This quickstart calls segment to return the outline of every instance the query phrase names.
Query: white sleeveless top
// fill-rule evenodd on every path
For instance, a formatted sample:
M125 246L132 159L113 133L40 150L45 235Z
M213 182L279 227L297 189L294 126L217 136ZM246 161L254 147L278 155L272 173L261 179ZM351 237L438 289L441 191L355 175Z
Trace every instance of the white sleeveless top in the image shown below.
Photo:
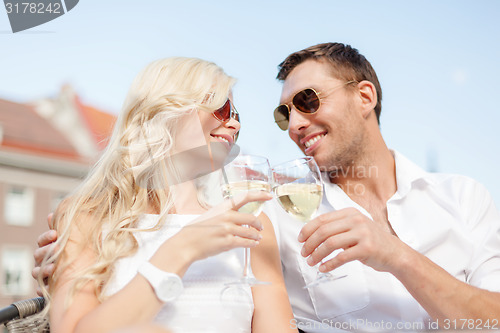
M235 281L242 276L243 249L235 249L200 261L194 262L189 268L183 277L184 291L177 299L164 305L153 320L173 332L192 333L240 333L251 332L251 328L254 306L250 287L244 285L227 289L225 283ZM140 265L151 258L160 246L188 223L198 217L198 215L169 215L165 224L159 231L147 232L136 232L134 235L140 247L135 255L118 260L115 266L115 273L106 286L104 293L107 297L117 292L129 283L135 276ZM145 215L139 222L139 227L144 229L153 227L158 221L159 215Z

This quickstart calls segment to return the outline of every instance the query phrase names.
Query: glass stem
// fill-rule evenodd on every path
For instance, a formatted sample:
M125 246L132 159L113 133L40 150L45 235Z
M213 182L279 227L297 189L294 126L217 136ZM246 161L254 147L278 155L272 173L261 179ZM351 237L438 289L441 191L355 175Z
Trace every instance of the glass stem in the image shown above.
M244 248L244 262L243 277L246 278L253 277L253 275L251 267L250 248Z

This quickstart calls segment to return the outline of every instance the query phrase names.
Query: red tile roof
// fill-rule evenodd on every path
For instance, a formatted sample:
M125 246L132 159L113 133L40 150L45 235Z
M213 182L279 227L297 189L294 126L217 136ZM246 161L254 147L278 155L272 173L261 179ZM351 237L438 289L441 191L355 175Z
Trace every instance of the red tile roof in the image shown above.
M0 124L3 134L0 140L0 149L2 150L22 152L37 155L51 156L65 159L82 160L77 151L65 137L46 120L36 113L31 106L0 99Z
M83 118L86 123L87 127L89 131L92 135L100 151L106 147L112 132L114 124L116 120L116 116L99 110L93 107L89 106L83 104L77 96L75 98L75 103Z

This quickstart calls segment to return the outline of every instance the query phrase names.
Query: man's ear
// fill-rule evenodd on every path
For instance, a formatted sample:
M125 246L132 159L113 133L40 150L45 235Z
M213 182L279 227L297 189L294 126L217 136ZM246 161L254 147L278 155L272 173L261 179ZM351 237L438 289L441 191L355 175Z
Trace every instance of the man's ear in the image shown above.
M366 119L372 110L373 111L377 103L378 98L376 90L374 85L370 81L364 80L358 83L359 94L361 101L363 116Z

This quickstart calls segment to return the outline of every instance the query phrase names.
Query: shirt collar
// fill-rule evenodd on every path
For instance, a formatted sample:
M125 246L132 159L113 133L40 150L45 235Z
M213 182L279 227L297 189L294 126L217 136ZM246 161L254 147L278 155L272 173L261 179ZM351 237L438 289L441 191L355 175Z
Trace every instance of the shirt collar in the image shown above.
M434 182L432 175L428 172L424 171L423 169L412 162L402 154L394 150L391 150L395 160L396 175L397 191L395 195L399 195L400 197L404 197L411 189L414 185L419 183L419 182L423 181L429 184L433 184Z
M399 199L405 197L413 187L421 182L424 182L428 184L434 184L435 182L434 178L431 173L427 172L400 153L395 150L390 150L395 160L396 178L397 191L396 192L391 199ZM328 199L330 203L336 202L334 208L337 209L348 207L352 201L337 184L330 183L327 173L322 173L322 177L324 181L326 193L333 197Z

